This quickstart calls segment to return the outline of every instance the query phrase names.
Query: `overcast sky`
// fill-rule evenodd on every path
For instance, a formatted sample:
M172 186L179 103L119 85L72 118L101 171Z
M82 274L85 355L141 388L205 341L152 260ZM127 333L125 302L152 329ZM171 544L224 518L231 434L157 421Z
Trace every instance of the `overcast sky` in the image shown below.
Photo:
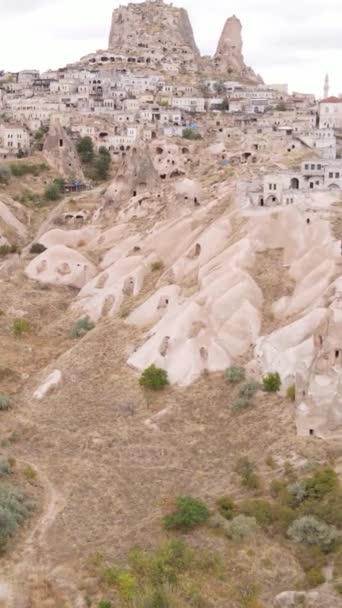
M266 83L278 83L287 82L292 90L322 94L324 75L329 71L332 95L342 93L342 0L176 0L172 4L184 7L189 11L197 44L204 55L213 53L226 18L235 13L241 19L243 27L245 61L262 75ZM121 3L115 0L0 0L0 69L16 71L27 68L57 68L74 61L94 50L107 48L112 10Z

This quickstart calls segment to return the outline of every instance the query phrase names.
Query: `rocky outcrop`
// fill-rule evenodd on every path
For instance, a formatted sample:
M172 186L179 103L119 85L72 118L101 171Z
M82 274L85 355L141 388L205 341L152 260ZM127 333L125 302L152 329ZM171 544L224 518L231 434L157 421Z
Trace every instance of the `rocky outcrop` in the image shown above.
M176 45L189 47L195 55L199 54L194 38L193 31L187 11L165 3L161 0L149 0L139 4L131 3L127 6L121 6L113 12L112 22L109 40L109 49L118 49L123 50L129 47L139 46L142 50L155 46L161 48Z
M260 79L261 78L256 76L252 69L245 65L244 59L242 51L243 47L242 32L242 25L239 19L234 15L225 21L226 22L220 38L216 52L214 57L214 61L217 68L225 72L231 76L242 76L255 80Z
M279 594L275 599L274 608L337 608L342 605L337 596L325 588L322 587L319 591L301 592L290 591Z
M45 140L43 151L44 156L50 165L64 178L68 180L78 179L79 180L84 181L84 176L82 170L81 165L75 146L57 119L53 119L51 122L49 132Z
M157 192L160 188L160 181L159 176L153 165L148 148L142 141L140 146L132 148L122 161L119 167L115 178L106 193L106 200L118 204L133 198L149 197L152 192Z

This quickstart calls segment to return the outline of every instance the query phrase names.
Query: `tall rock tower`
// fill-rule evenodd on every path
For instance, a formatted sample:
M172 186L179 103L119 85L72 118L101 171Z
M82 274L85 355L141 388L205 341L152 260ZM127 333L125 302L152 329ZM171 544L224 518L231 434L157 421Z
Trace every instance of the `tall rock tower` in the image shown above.
M324 86L324 99L328 97L329 97L330 86L329 81L329 77L328 72L325 77Z
M199 56L199 52L196 45L190 20L186 10L163 2L163 0L147 0L141 3L130 3L126 6L121 6L113 11L112 22L109 40L109 49L116 49L120 50L137 47L143 49L154 47L167 50L173 45L188 48L194 55Z
M241 76L256 81L262 82L261 78L256 76L252 69L246 66L242 52L243 45L242 36L242 26L240 21L234 14L232 17L228 18L223 29L214 58L215 66L220 70L225 72L233 77Z

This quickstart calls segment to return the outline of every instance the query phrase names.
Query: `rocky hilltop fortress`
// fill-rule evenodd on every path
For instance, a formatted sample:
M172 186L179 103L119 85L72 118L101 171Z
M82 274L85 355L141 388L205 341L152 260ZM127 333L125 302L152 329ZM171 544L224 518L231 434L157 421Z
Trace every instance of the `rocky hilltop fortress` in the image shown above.
M242 52L243 43L241 22L234 16L227 19L218 44L217 50L213 58L201 56L196 44L190 20L186 10L166 3L162 0L147 0L141 4L131 3L126 6L121 6L113 11L112 21L107 51L99 51L83 58L82 62L98 65L129 64L130 68L137 66L165 72L178 72L180 68L183 73L197 73L210 76L220 75L224 77L254 83L263 81L260 77L256 76L252 69L246 66Z

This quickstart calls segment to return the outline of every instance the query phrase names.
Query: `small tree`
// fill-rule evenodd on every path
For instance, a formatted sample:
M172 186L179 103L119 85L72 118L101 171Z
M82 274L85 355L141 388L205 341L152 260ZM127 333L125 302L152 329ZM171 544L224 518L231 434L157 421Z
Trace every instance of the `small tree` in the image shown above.
M307 515L295 520L288 530L288 535L290 539L297 543L303 543L309 545L316 545L329 550L339 536L336 528L325 523L314 516Z
M154 390L160 390L169 384L168 376L167 371L157 367L154 364L145 369L140 378L139 382L141 386Z
M95 163L95 167L96 175L97 179L103 181L108 179L109 170L111 162L111 158L110 154L106 148L102 146L99 150L99 155Z
M176 499L176 510L170 514L165 516L163 521L165 529L179 529L188 530L198 526L206 522L209 517L209 511L205 504L202 501L189 496L181 496Z
M266 375L263 379L263 390L266 392L277 392L280 390L281 384L281 380L280 376L278 372L274 372L276 373L270 373Z
M79 142L77 146L77 150L79 154L80 158L83 163L91 163L94 159L95 154L94 153L94 148L92 140L89 136L84 136Z
M239 396L242 398L250 399L255 395L258 390L260 390L260 385L258 382L254 381L246 381L241 387L239 392Z

